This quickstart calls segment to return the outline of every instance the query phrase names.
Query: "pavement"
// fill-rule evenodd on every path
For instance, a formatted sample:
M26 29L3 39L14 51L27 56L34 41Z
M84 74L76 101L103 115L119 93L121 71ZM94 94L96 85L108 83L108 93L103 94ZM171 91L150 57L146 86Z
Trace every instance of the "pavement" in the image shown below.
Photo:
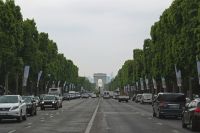
M117 100L111 99L93 99L79 99L68 101L63 101L63 107L58 110L50 109L42 111L38 109L37 116L29 116L26 121L19 123L14 120L5 120L0 123L0 133L191 133L190 129L183 129L181 126L181 120L172 118L159 119L152 117L152 109L151 105L143 105L129 101L128 103L122 102L119 103Z

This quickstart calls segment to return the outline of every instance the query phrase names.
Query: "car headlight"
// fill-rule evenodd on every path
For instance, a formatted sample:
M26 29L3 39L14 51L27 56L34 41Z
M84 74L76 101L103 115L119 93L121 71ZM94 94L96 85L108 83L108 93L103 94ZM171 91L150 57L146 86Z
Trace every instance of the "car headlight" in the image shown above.
M13 106L11 110L15 110L19 108L19 106L14 106L14 108Z
M52 101L53 105L55 102L56 101Z
M43 104L44 104L44 101L40 102Z

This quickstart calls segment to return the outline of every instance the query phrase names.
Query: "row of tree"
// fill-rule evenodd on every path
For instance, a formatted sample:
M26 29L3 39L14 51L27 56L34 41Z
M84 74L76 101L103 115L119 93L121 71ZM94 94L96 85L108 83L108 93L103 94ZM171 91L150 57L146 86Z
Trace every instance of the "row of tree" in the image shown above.
M90 84L88 80L83 80L78 77L78 67L74 65L72 61L65 58L63 54L58 53L57 44L52 40L50 40L47 33L43 33L38 32L37 27L35 21L30 19L24 20L20 11L20 7L15 5L14 0L5 0L7 1L0 0L0 76L0 85L2 86L11 93L22 94L22 85L24 66L26 65L30 66L30 70L26 90L27 93L32 94L37 93L36 85L37 83L38 74L41 70L43 72L40 80L39 89L40 93L45 93L45 89L53 83L60 82L60 85L64 85L65 80L68 85L72 83L75 85L80 82L84 84L83 82L86 82L86 84Z
M158 91L162 91L162 82L161 77L165 78L166 85L167 87L167 91L171 92L172 91L177 92L178 90L177 82L176 78L175 67L181 71L181 77L182 81L181 88L183 92L187 93L190 88L193 93L200 93L200 87L198 83L198 77L196 61L200 59L200 0L174 0L172 4L169 8L165 10L161 16L159 21L154 24L151 29L151 39L146 39L144 42L143 49L137 49L133 50L133 60L126 61L122 68L118 72L117 76L115 78L110 84L110 89L122 88L128 84L131 85L135 85L140 82L140 79L148 79L150 87L154 89L152 80L155 79L158 87Z

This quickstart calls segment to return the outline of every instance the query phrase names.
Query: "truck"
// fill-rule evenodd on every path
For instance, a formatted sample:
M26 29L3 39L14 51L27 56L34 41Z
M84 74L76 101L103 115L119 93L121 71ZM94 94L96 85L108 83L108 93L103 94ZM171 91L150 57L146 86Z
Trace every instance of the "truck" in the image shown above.
M51 95L56 95L61 97L62 95L62 89L58 87L59 88L49 88L48 94Z
M128 102L130 98L128 97L130 96L124 95L120 95L118 98L119 103L120 102L124 101Z

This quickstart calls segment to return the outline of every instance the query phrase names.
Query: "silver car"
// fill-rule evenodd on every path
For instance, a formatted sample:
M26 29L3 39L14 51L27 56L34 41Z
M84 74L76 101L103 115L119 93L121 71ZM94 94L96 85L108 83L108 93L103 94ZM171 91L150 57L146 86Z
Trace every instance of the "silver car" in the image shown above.
M19 95L2 95L4 96L0 96L0 122L3 119L17 119L20 123L22 120L26 120L27 115L26 110L26 103L23 101L21 96Z

